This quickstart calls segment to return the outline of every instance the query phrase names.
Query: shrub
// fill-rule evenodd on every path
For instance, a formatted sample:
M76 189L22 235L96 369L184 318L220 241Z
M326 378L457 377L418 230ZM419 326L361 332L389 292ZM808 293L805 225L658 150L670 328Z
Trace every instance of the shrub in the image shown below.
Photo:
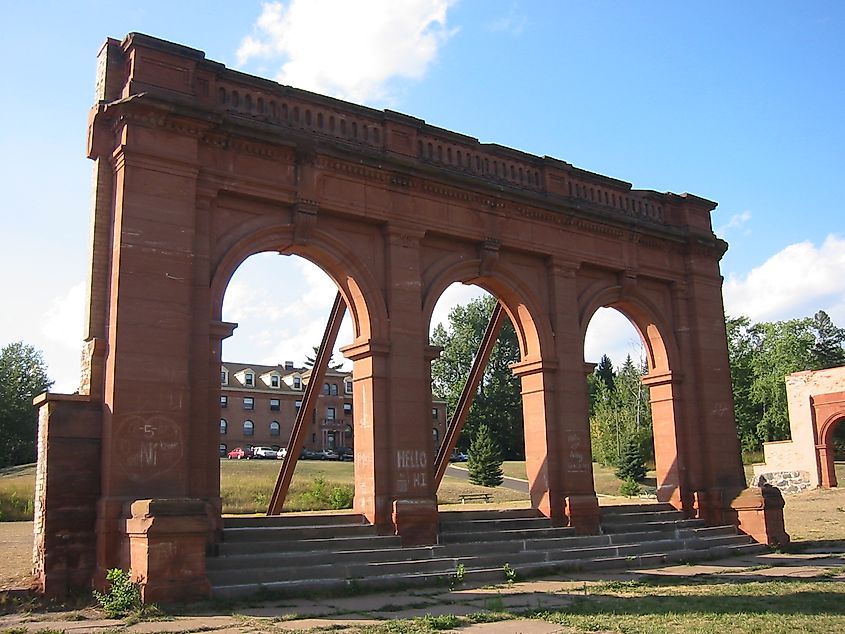
M140 586L131 580L129 572L118 568L108 570L106 579L112 584L106 593L93 592L94 596L109 618L119 618L141 609L141 597Z
M622 483L620 487L620 493L625 496L628 497L639 495L641 491L641 487L637 481L631 478L626 478Z

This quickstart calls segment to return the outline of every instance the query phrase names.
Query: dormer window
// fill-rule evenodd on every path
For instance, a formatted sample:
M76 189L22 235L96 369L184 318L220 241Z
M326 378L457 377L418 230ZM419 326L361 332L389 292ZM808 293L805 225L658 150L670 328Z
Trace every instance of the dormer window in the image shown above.
M228 371L224 368L222 369L221 370L221 384L223 385L227 385L228 383Z
M244 374L244 385L247 387L254 387L255 383L255 377L254 373L248 372Z
M280 377L277 375L273 375L270 377L271 381L271 387L274 388L279 388L280 384Z
M302 388L302 382L300 377L297 376L293 378L293 388L296 390L301 390Z
M352 382L348 380L344 382L344 390L346 394L352 394Z

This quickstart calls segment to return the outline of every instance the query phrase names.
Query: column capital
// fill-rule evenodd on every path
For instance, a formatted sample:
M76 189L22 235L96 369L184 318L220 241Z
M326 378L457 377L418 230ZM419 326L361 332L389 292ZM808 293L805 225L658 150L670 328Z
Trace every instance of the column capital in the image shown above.
M221 340L225 339L232 336L234 331L238 326L238 324L234 322L215 321L210 322L210 330L209 328L210 335Z
M353 361L357 361L368 357L379 356L387 356L390 350L390 343L386 341L382 341L370 339L370 340L358 343L354 343L340 348L341 353L347 358Z
M557 362L540 359L528 359L513 363L509 366L515 376L522 377L544 372L556 372L558 368Z
M681 383L683 378L682 374L678 372L674 372L670 370L664 371L651 371L641 379L642 384L651 387Z

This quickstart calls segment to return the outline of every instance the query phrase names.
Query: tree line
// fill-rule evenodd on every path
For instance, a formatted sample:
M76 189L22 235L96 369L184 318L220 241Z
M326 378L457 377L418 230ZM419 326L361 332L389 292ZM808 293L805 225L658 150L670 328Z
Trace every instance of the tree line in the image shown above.
M746 317L726 317L731 376L738 436L744 452L760 451L763 442L786 439L790 437L785 384L785 375L802 370L816 370L845 365L845 329L837 327L824 311L819 311L812 317L780 321L753 323ZM653 458L652 425L648 389L640 382L648 368L628 357L617 370L605 354L588 379L590 429L594 461L624 470L626 465ZM504 460L524 459L523 423L519 380L510 372L509 365L521 359L513 325L506 319L457 446L465 452L483 425L493 437ZM448 318L448 329L441 324L432 331L432 344L444 347L441 356L431 364L433 393L446 401L449 414L453 413L496 301L492 296L486 296L452 310Z

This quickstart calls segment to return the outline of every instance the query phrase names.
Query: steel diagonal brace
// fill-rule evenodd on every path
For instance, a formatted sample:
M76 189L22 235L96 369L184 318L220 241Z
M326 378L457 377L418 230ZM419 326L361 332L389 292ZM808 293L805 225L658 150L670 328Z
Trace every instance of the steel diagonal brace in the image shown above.
M475 357L468 377L463 389L450 425L447 430L435 463L435 490L438 488L448 465L448 459L455 447L457 439L465 423L480 381L500 332L504 318L504 311L501 303L497 302L494 308L478 352Z
M276 515L280 513L292 479L296 464L302 450L307 430L305 421L310 419L314 410L338 334L346 309L346 305L340 293L338 292L313 366L310 379L306 387L302 404L297 414L286 455L283 460L268 509L267 515Z

